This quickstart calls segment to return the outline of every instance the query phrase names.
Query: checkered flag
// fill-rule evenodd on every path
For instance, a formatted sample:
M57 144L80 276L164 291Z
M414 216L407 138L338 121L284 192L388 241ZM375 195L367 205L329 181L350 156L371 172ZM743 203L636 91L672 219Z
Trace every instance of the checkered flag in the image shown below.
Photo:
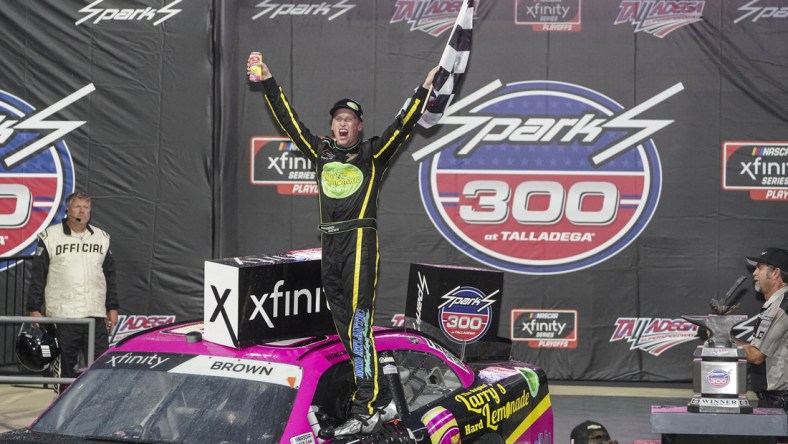
M474 0L464 0L448 42L440 61L440 67L433 80L433 85L426 103L426 109L418 123L423 127L428 128L438 123L453 97L456 89L465 71L470 54L473 17Z

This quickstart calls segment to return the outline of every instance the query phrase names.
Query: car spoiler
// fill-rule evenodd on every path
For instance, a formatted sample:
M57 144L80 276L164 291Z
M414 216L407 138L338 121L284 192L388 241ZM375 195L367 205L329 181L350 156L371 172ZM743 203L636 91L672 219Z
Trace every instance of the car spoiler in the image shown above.
M471 362L511 360L512 342L510 339L502 337L496 335L495 340L481 340L473 342L457 342L449 339L440 329L433 325L424 321L420 321L415 318L409 317L404 317L401 329L415 331L435 341L456 354L465 362Z

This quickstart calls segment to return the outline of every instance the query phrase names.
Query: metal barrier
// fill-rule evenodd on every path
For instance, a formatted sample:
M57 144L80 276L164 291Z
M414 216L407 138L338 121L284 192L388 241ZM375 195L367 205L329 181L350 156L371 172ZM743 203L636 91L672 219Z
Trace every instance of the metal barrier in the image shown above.
M88 336L87 365L90 366L94 360L95 356L95 318L56 318L42 317L20 316L0 316L0 324L16 324L29 323L52 324L88 324ZM23 383L44 384L48 383L65 384L71 384L76 378L63 378L39 376L4 376L0 375L0 383Z
M0 295L0 316L28 315L25 309L26 297L26 291L28 287L33 256L12 256L0 258L0 291L4 291ZM14 353L15 342L18 330L10 325L0 325L0 369L17 365Z

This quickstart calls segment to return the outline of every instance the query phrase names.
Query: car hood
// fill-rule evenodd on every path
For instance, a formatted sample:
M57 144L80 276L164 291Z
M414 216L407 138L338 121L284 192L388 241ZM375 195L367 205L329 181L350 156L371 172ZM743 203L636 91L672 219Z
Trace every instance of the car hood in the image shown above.
M87 439L83 437L78 437L62 435L58 435L36 432L26 428L23 428L0 434L0 444L13 443L33 443L48 444L101 443L124 442L147 443L155 441L144 441L130 439L126 440L117 440L109 439L105 440L99 439Z

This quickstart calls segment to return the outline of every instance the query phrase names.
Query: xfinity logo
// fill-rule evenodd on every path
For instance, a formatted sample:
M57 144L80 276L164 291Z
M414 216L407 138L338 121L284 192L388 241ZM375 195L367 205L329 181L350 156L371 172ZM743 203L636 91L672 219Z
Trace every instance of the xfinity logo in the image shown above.
M96 8L105 0L97 0L79 10L79 13L87 15L74 23L79 25L86 21L93 19L93 25L103 21L153 21L153 25L156 26L181 12L181 9L175 9L171 8L183 0L175 0L159 9L149 7L137 9L127 8L122 9L118 8Z
M334 4L323 2L315 4L309 3L298 4L286 3L278 3L268 0L264 0L256 5L257 9L261 7L262 11L252 17L252 21L270 14L269 19L273 19L278 16L328 16L328 20L330 21L344 14L357 6L354 4L349 4L347 0L340 0Z
M528 322L522 322L522 331L525 332L534 337L546 337L553 338L556 334L561 335L566 327L567 323L559 323L558 321L554 320L550 322L539 321L538 319L533 319Z
M749 162L741 162L740 164L742 168L740 174L747 174L753 181L757 180L756 175L768 175L785 176L788 172L788 162L764 162L760 156Z
M304 304L307 313L320 312L321 306L321 288L316 288L313 292L307 289L290 290L282 291L282 287L286 284L284 280L280 280L275 284L272 292L263 294L259 296L253 294L249 295L255 307L249 319L251 321L255 320L259 315L269 328L275 328L272 319L283 317L297 316L299 313L299 304Z
M284 151L275 156L268 157L268 170L274 169L280 176L285 174L285 169L290 170L294 170L298 169L303 170L311 170L312 168L310 160L302 156L294 155L290 152ZM313 171L311 179L314 180L314 174Z
M559 4L553 5L548 5L540 3L536 3L535 5L530 6L526 6L526 15L533 17L546 16L546 15L559 17L562 18L566 18L571 8L568 6L563 6Z
M120 365L142 365L149 366L150 369L154 369L161 364L169 360L169 358L164 358L160 357L156 354L150 355L136 355L131 353L127 353L123 355L116 355L110 356L108 364L109 364L113 367Z
M734 24L750 17L752 22L755 22L763 18L780 18L784 19L788 17L788 6L779 7L766 7L756 6L760 0L753 0L737 9L743 12L743 15L734 20Z

